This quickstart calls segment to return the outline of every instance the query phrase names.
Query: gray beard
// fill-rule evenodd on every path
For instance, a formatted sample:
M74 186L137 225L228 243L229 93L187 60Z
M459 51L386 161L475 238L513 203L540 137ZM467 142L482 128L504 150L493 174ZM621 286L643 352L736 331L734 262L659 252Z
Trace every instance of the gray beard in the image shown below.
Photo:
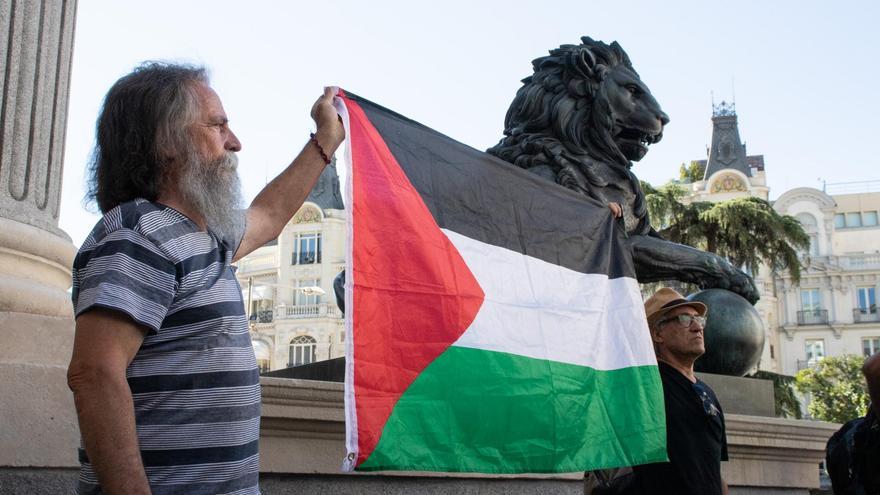
M245 223L240 179L236 171L238 163L237 155L233 152L228 152L218 159L208 161L198 153L190 153L188 162L180 177L179 191L187 203L203 216L207 224L208 229L220 238L228 241L237 242L243 234Z

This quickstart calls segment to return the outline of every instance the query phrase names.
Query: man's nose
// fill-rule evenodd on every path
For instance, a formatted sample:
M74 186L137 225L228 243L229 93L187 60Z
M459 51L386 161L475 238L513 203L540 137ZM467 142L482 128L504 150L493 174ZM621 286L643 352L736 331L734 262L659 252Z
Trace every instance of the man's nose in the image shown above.
M236 152L240 151L242 147L240 142L235 134L230 130L227 139L225 143L225 150L230 151Z

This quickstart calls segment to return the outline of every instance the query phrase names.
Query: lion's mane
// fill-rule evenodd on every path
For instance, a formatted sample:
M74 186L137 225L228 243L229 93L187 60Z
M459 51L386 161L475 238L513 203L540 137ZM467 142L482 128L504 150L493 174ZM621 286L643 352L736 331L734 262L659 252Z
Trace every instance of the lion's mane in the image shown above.
M614 123L609 101L600 86L609 71L621 64L636 74L628 56L617 42L607 44L583 36L581 45L563 45L544 56L533 61L534 74L525 78L506 114L504 138L487 152L518 166L552 178L559 184L582 192L595 198L592 189L606 187L618 181L630 182L637 196L633 213L640 218L647 216L643 196L638 180L629 170L632 164L623 154L613 140L612 131Z

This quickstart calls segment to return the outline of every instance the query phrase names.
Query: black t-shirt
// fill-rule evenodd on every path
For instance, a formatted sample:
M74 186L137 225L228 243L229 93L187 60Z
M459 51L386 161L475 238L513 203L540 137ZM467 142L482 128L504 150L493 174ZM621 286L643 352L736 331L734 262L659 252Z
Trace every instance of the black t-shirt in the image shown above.
M670 462L649 464L634 467L635 493L642 494L721 495L721 485L720 461L728 459L725 426L721 406L711 388L703 382L692 383L683 375L672 367L661 362L659 366L664 392L667 432L667 449Z

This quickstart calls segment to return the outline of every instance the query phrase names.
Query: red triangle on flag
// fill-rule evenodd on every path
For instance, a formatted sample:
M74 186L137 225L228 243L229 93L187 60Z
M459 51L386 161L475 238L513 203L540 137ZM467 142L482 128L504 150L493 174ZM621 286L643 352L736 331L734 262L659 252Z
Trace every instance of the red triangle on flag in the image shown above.
M353 306L351 313L353 331L354 389L357 418L358 456L355 464L359 465L366 460L376 447L386 422L399 398L422 371L463 334L475 317L484 300L484 292L457 250L441 230L419 193L413 186L384 141L360 106L340 92L349 113L349 142L351 147L352 221L352 262Z

